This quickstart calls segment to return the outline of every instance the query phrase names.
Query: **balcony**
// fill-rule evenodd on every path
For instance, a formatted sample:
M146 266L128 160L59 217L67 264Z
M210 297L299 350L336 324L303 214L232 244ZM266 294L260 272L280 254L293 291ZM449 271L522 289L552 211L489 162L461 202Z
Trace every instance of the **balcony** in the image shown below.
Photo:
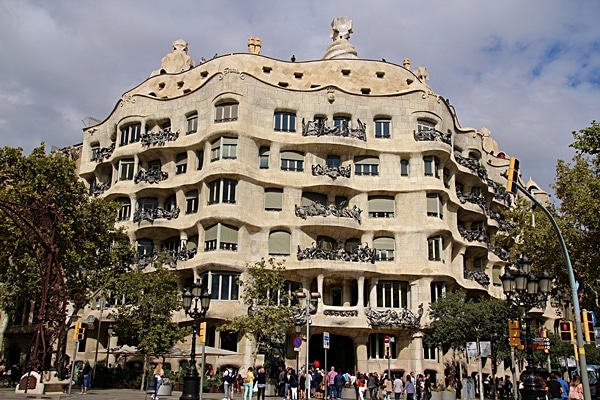
M100 148L96 148L92 150L92 154L91 161L96 162L98 163L110 158L115 148L115 143L112 143L111 146L107 147Z
M339 205L333 204L326 206L316 202L306 206L301 206L295 205L295 216L305 219L308 217L319 216L326 217L331 215L332 216L340 218L354 218L360 225L361 221L361 216L362 210L355 205L351 208L347 207L345 202Z
M359 139L366 142L367 141L366 132L366 124L362 123L359 118L357 120L358 128L352 128L348 122L343 121L339 124L331 126L327 126L324 119L320 119L306 122L303 118L302 123L302 136L339 136Z
M166 219L168 220L175 219L179 216L180 210L178 207L171 211L168 211L162 208L158 207L153 209L137 209L134 214L133 219L134 222L139 223L145 220L152 222L157 219Z
M338 248L332 250L321 248L313 244L311 248L301 249L299 245L298 247L297 257L298 261L309 260L333 260L351 262L369 262L373 264L375 263L376 249L367 247L369 245L365 243L364 247L358 247L350 252L340 245Z
M416 141L440 141L446 144L451 145L451 133L444 133L434 129L429 129L431 130L426 130L414 131L413 135Z
M327 176L335 180L339 177L343 177L350 178L351 174L351 166L344 167L340 166L323 166L319 164L315 164L317 165L312 165L312 176Z
M148 132L141 134L140 141L143 147L158 146L164 146L168 142L177 140L179 136L179 132L171 132L170 127L157 132Z
M366 308L366 315L371 327L375 328L382 327L396 327L416 329L421 329L421 318L423 314L423 304L421 303L416 312L403 308L397 311L394 309L378 309Z
M142 170L137 173L134 178L134 183L137 184L141 182L146 182L150 184L158 183L167 179L168 177L168 173L160 170L156 170L144 171Z

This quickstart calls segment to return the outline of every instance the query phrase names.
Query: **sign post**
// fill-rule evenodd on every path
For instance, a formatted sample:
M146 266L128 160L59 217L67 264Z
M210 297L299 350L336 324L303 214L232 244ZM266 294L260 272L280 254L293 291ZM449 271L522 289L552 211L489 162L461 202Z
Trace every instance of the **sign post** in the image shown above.
M391 369L390 363L391 363L390 343L390 336L386 335L384 337L385 354L388 360L388 370L387 368L388 379L392 380L391 379L391 373L390 369Z
M323 332L323 337L324 359L324 369L325 374L329 373L328 372L327 360L328 350L330 347L330 337L329 332ZM328 380L326 379L326 374L324 378L325 382L325 395L327 395L329 389L328 388Z

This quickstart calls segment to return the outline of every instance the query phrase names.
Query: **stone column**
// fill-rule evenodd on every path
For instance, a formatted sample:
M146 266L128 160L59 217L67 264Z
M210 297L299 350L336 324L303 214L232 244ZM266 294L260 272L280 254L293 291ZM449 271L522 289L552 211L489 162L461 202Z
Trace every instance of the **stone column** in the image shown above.
M413 338L411 344L409 345L410 351L410 359L409 364L411 364L409 370L418 373L423 373L423 355L424 357L423 348L423 333L420 331L413 334Z
M379 279L379 278L374 277L376 278L371 278L370 282L369 299L369 306L374 309L377 305L377 287Z
M364 275L360 275L358 278L358 284L357 282L358 290L358 302L357 307L359 316L364 314L364 283L365 279Z
M367 346L368 340L368 334L357 334L354 338L354 347L356 363L355 367L355 371L368 372Z
M343 280L342 293L342 304L345 308L350 306L351 294L351 283L352 281L347 280Z
M324 295L323 291L324 275L320 273L317 277L317 290L321 295L321 297L318 302L317 311L318 315L323 313L323 303L324 305L323 299Z

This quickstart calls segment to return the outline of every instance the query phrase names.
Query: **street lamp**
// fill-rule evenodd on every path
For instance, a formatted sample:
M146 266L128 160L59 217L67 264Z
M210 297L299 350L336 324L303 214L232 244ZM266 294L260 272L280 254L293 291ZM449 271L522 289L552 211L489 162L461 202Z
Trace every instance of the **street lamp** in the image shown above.
M107 369L109 365L109 359L111 340L114 331L113 330L113 324L112 322L108 325L107 334L108 338L107 343L107 353L106 362L105 362Z
M320 293L316 292L310 292L309 296L304 292L297 292L296 297L300 300L305 299L306 301L305 305L306 317L306 363L305 367L308 373L309 363L309 353L310 331L310 322L311 324L310 315L310 310L311 302L315 307L321 295ZM310 400L310 391L307 391L307 399Z
M532 308L545 308L551 290L550 286L554 277L550 275L546 269L538 276L531 272L531 262L528 258L525 252L517 262L518 271L510 273L508 265L505 270L505 274L500 277L503 287L503 291L511 305L524 308L525 312L524 320L526 325L526 353L527 365L526 369L521 375L521 380L523 383L523 388L521 392L523 400L535 400L546 397L546 392L542 387L534 368L533 351L531 329L531 318L529 313Z
M183 308L186 315L193 319L192 332L192 341L190 355L190 363L184 376L183 383L182 394L179 400L199 400L200 396L199 394L201 389L199 386L200 379L196 366L196 339L198 327L198 319L205 316L209 308L210 304L211 296L207 289L199 283L193 283L191 291L187 288L183 295ZM197 307L200 300L200 309Z

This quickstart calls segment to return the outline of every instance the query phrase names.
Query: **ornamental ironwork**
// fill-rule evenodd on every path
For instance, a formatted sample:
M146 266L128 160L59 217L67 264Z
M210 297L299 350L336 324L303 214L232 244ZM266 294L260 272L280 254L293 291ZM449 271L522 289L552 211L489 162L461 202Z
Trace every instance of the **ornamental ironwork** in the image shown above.
M484 231L476 230L468 230L459 225L458 230L462 237L466 239L467 241L471 242L475 241L484 243L489 244L490 240L486 233Z
M134 179L134 183L137 184L141 182L146 182L150 184L158 183L167 179L168 177L168 173L161 170L153 170L147 171L141 170L135 175Z
M161 252L152 251L151 253L143 254L138 255L137 262L137 267L140 269L144 269L149 265L154 264L160 260L162 265L167 265L175 269L178 261L186 261L192 259L197 253L197 249L187 249L186 245L183 243L181 249L177 250L165 250Z
M343 218L354 218L360 225L361 221L361 216L362 210L355 205L350 209L345 201L340 204L331 204L327 206L323 205L318 202L315 202L307 206L301 206L295 205L295 215L305 220L307 217L320 216L326 217L330 215Z
M508 261L510 259L510 255L509 251L502 247L497 246L493 245L488 245L488 250L490 251L502 260L504 261Z
M417 141L440 141L449 145L451 145L451 133L444 133L435 129L426 130L414 131L414 139Z
M303 117L302 124L302 136L338 136L356 138L366 142L367 141L366 132L366 124L357 119L358 128L351 128L349 121L343 120L339 121L339 124L335 124L332 126L328 126L325 124L326 118L305 122Z
M58 149L51 151L51 155L55 156L59 156L66 157L72 160L76 160L79 158L81 151L81 146L69 146Z
M373 327L399 327L416 329L420 329L421 325L421 318L423 314L423 305L421 302L416 313L406 308L402 308L399 313L392 309L378 310L370 308L366 308L366 315L370 325Z
M487 178L488 178L486 169L480 165L479 160L476 159L463 157L459 152L455 152L454 157L457 163L467 168L476 174L481 179L487 182Z
M512 196L509 192L503 191L498 190L494 195L494 198L505 203L509 205L511 205L512 201Z
M358 317L358 311L356 310L324 310L323 314L327 316L340 317Z
M170 211L168 211L160 207L156 208L150 209L137 209L134 214L133 219L134 222L139 223L145 220L152 222L157 219L166 219L168 220L175 219L179 216L180 210L178 207Z
M96 197L100 195L110 188L110 182L98 183L95 181L90 185L90 189L89 191L90 195Z
M339 177L343 177L350 178L351 174L351 166L344 167L342 166L323 166L319 164L315 164L317 165L312 165L312 176L327 176L333 179L337 179Z
M311 248L302 249L298 245L297 259L301 261L309 259L312 260L335 260L351 262L366 262L375 263L376 249L374 248L370 248L366 242L363 248L359 246L351 251L347 251L340 243L337 248L331 250L322 248L322 246L317 246L314 242Z
M166 142L173 141L177 140L179 136L179 132L172 132L169 128L156 132L150 132L142 133L140 137L140 141L142 146L146 147L153 146L165 146Z
M115 148L115 142L110 145L112 146L93 149L93 153L90 161L101 162L106 159L110 158Z
M465 273L465 278L470 279L475 281L481 285L486 287L489 286L490 282L490 278L489 277L486 273L482 271L466 270Z
M515 226L514 225L507 221L501 213L492 211L491 213L490 211L490 218L491 218L498 222L500 231L507 231L513 228Z

